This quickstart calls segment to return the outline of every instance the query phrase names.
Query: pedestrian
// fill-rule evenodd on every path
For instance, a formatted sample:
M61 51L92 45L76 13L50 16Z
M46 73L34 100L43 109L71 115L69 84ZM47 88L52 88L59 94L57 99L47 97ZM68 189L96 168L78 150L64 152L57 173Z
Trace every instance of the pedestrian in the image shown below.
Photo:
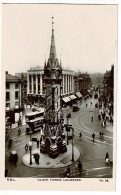
M101 119L101 115L99 113L98 118L100 121Z
M37 139L37 148L39 148L39 139Z
M10 123L10 130L12 127L12 123Z
M41 147L42 138L41 136L40 139L40 145Z
M82 133L80 131L79 137L82 138Z
M87 105L86 103L86 109L87 107L88 103Z
M82 164L80 160L79 159L78 165L78 169L81 174L82 171Z
M20 115L18 122L18 127L21 126L22 120L21 122L21 117Z
M105 162L107 158L108 160L109 158L109 153L107 151L105 158Z
M26 144L25 147L26 153L28 150L28 144Z
M104 121L104 125L106 126L106 118Z
M20 126L19 119L18 121L18 128Z
M66 176L69 177L70 175L70 166L68 164L68 167L66 169Z
M8 148L12 146L13 140L11 139L9 139L8 146Z
M104 120L103 119L102 127L105 128Z
M93 117L92 115L91 120L93 123Z
M37 163L39 166L39 162L40 156L37 152Z
M18 156L17 152L14 156L14 162L15 166L17 166Z
M102 137L102 133L100 131L99 136L100 140Z
M30 106L30 110L32 107L32 103Z
M95 136L94 132L92 135L93 141L94 143Z
M104 137L104 133L102 131L101 135L101 139L105 138Z
M18 128L18 135L19 137L21 133L21 129L19 128Z

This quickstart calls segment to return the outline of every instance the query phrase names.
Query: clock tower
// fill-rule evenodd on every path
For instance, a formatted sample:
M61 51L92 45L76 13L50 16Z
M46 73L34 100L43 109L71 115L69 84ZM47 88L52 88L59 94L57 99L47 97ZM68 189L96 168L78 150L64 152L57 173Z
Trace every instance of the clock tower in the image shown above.
M55 158L60 154L58 153L63 153L67 151L66 142L65 143L64 125L64 121L61 109L61 94L62 70L61 61L59 64L59 62L56 55L56 51L54 34L53 23L54 25L53 18L52 16L52 31L51 42L49 60L48 58L47 64L45 61L44 70L44 74L45 94L46 94L45 101L45 116L43 128L42 133L42 139L40 151L43 153L47 153L50 157Z

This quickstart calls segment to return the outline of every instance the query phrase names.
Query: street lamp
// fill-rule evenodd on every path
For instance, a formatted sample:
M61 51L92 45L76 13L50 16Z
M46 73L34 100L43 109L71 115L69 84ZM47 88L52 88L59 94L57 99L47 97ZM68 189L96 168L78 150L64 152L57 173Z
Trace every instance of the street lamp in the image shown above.
M72 162L74 162L74 128L72 128Z
M30 156L30 161L29 165L32 165L32 145L31 134L34 132L31 131L29 132L30 136L29 146Z
M31 136L33 132L34 131L29 131L30 139L31 142Z
M68 139L68 115L66 116L67 120L67 146L69 144Z
M32 141L29 141L29 145L30 155L30 161L29 165L32 165L32 153L31 155L32 151Z

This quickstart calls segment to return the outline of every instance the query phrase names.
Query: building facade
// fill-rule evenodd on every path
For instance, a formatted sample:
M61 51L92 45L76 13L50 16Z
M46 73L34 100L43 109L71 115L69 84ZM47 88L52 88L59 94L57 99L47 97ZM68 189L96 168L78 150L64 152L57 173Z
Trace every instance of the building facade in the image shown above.
M21 79L21 105L23 108L26 103L27 105L27 73L15 73L15 77L16 76Z
M21 80L17 77L10 74L6 71L6 118L9 118L9 122L11 122L11 124L17 122L19 120L19 116L22 115L21 97Z
M76 73L74 77L74 89L75 93L78 92L79 92L84 96L88 94L88 90L89 90L92 84L91 81L90 75L87 73Z
M44 102L45 96L45 90L44 73L44 68L42 67L39 66L35 67L29 68L31 69L27 71L27 94L29 101L33 104L35 102L41 101L39 102ZM74 94L74 72L72 70L68 70L62 69L61 82L61 97L63 98L68 96L72 94Z
M112 103L113 101L114 97L113 99L114 91L114 64L113 66L112 64L111 69L110 71L106 71L106 73L104 75L104 81L103 79L104 86L104 90L105 96L107 96Z

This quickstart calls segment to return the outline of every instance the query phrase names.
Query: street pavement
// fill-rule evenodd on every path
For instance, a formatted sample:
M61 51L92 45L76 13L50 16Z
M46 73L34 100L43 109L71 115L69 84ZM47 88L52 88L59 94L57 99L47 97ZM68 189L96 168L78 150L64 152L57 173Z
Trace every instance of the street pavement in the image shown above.
M54 159L53 159L46 154L44 154L40 153L40 148L34 148L34 150L32 150L32 154L38 153L40 155L39 164L36 163L33 154L32 157L32 165L30 165L30 153L28 152L23 156L22 161L25 165L30 167L37 168L58 168L65 167L72 164L73 163L72 160L72 145L70 144L68 145L67 146L67 152L64 153L59 155L59 156ZM74 160L77 161L80 156L80 154L79 150L75 147L74 148Z
M113 172L112 167L105 165L105 155L107 151L111 160L113 159L113 126L107 124L106 128L102 128L102 121L98 120L99 109L94 107L98 100L93 98L89 98L86 102L82 100L82 104L78 102L78 107L81 109L77 112L72 112L72 108L69 107L63 110L65 121L66 124L66 115L71 112L71 117L68 122L74 127L74 144L76 148L80 151L80 159L84 168L87 171L83 174L78 173L75 169L78 161L76 161L70 165L71 171L73 177L94 178L109 178L113 177L112 172ZM8 142L6 142L5 165L6 169L8 169L8 177L48 177L55 178L60 177L60 173L63 173L65 169L64 167L48 168L41 168L37 169L36 167L31 168L26 166L22 161L22 159L25 154L25 144L29 142L30 136L25 134L26 124L21 127L22 131L21 136L18 137L18 129L16 128L12 129L10 136L14 141L13 145L8 149ZM11 162L9 160L9 152L13 149L17 151L19 157L18 160L17 167ZM104 133L104 139L99 139L99 133L100 131ZM38 132L32 135L32 137L36 137L40 138L40 133ZM92 136L93 131L95 134L95 140L93 143ZM82 139L79 138L80 131L82 134ZM34 143L33 149L37 148L36 144ZM93 115L93 122L90 120ZM71 144L72 140L69 140L69 144ZM88 105L86 109L86 104ZM29 109L26 111L29 112ZM92 102L92 106L91 103L89 103Z

